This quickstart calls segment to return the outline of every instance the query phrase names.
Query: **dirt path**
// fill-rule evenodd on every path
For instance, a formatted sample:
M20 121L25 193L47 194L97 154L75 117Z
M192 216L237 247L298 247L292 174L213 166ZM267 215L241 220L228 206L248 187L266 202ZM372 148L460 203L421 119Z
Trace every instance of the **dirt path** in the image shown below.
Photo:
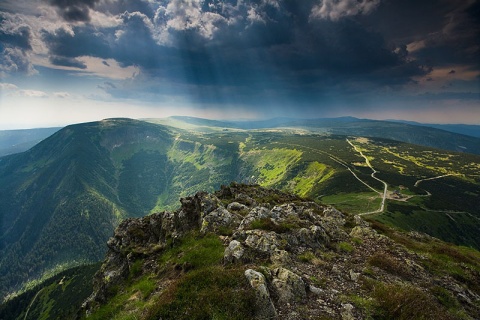
M383 196L381 192L378 193L382 196L382 200L381 205L379 209L374 211L357 214L359 216L367 215L371 214L380 213L384 211L388 188L388 184L374 175L378 172L373 168L368 158L364 155L362 151L357 148L349 139L345 139L354 149L357 152L364 158L367 165L372 171L371 177L376 180L380 182L384 185Z
M30 309L35 301L37 297L45 288L43 288L39 290L34 297L30 303L27 310L26 311L24 319L25 320L27 319L29 311L30 311Z
M374 192L379 194L382 198L381 205L379 209L374 211L363 213L357 215L365 215L383 212L385 207L385 203L387 196L387 191L388 187L387 183L380 179L375 176L377 172L371 165L367 157L360 151L347 139L347 141L352 147L364 157L366 163L372 171L371 177L376 180L380 182L385 186L383 192L380 191L371 186L366 182L359 177L357 175L350 167L347 162L340 158L325 151L302 145L277 142L274 143L281 144L294 147L299 147L307 149L317 153L326 155L332 160L336 162L346 168L359 182L363 184Z
M439 176L423 179L417 180L414 185L416 187L418 187L419 184L424 181L433 180L446 177L449 176L458 176L461 174L447 174Z

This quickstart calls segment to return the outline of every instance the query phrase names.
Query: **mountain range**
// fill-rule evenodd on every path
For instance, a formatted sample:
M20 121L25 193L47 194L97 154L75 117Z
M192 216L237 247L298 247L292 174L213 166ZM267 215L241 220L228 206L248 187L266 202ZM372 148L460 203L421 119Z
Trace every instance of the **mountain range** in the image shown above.
M152 122L182 127L182 128L211 130L211 128L258 129L296 127L339 134L367 135L371 137L382 137L386 134L390 139L454 151L475 153L479 155L479 149L474 145L479 141L471 138L480 138L480 125L448 124L430 124L398 120L388 120L382 121L378 120L360 119L351 117L307 119L277 118L249 121L245 120L237 121L223 121L181 116L173 116L168 118L158 119L150 119ZM54 128L26 129L22 130L6 130L0 131L0 157L6 155L25 151L62 128L56 127ZM433 128L439 130L429 130Z
M378 221L410 230L422 231L451 242L479 248L477 232L480 225L478 214L480 187L478 174L480 139L437 130L400 124L345 118L333 120L298 120L276 119L275 124L265 129L266 123L239 124L194 118L169 118L171 119L141 121L128 119L112 119L68 126L58 131L27 151L0 158L0 294L4 297L11 292L34 285L39 281L68 268L101 260L106 252L106 242L120 222L129 217L141 217L167 209L172 210L178 207L178 198L193 195L199 190L212 191L232 181L254 183L287 191L331 205L351 214L382 213L375 216ZM425 141L439 148L464 151L460 153L418 146ZM376 178L372 173L369 162L379 171ZM386 204L385 210L379 210L383 200ZM417 144L402 143L402 138Z

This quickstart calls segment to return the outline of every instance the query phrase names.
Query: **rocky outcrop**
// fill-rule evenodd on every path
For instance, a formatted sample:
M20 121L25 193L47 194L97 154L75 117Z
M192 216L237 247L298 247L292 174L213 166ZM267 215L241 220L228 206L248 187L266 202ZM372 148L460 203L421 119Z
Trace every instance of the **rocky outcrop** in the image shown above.
M201 235L218 234L224 244L223 267L244 268L245 279L255 293L254 314L257 319L306 319L313 318L346 319L362 319L371 317L374 293L384 287L401 288L420 287L419 294L436 307L441 308L441 303L433 298L431 287L449 297L455 297L462 304L456 308L474 314L479 311L479 293L450 277L433 275L423 266L426 258L408 250L388 237L379 233L360 217L349 217L333 208L302 199L294 195L247 185L234 184L223 187L214 194L200 192L193 196L181 199L181 207L177 211L157 213L140 219L127 219L117 229L114 236L108 241L108 253L101 269L95 277L95 292L84 305L84 312L89 312L109 299L111 288L119 285L132 274L135 262L141 257L143 262L142 269L156 275L162 272L157 263L164 251L175 246L187 233L196 232ZM410 238L429 242L416 233ZM188 274L188 266L182 265L177 269ZM161 284L157 290L161 291L168 284Z

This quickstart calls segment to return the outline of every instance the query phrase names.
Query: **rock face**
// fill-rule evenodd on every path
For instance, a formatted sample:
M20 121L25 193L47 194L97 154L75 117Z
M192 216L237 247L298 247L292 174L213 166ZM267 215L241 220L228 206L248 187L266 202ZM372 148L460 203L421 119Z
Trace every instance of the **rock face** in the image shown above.
M440 300L433 297L434 288L445 297L452 297L458 301L456 308L469 319L480 315L478 286L470 287L446 275L434 276L421 265L426 258L408 250L386 236L379 233L360 217L349 217L335 209L273 190L233 183L212 194L200 192L191 197L180 199L181 207L177 211L157 213L140 219L127 219L117 229L114 236L108 241L108 253L101 269L95 277L93 294L85 304L82 312L88 315L110 298L111 289L125 282L140 257L143 262L142 270L149 270L155 273L162 273L157 264L164 251L175 246L188 233L197 232L201 235L218 234L224 245L223 266L227 269L233 266L244 269L244 276L255 296L256 301L252 307L256 319L303 319L318 318L341 319L359 319L370 318L375 315L371 306L382 299L374 293L384 288L418 288L419 294L435 308L443 308ZM157 291L161 291L168 284L159 284ZM188 272L188 266L179 266L184 272ZM413 234L411 238L419 238L419 234ZM475 279L479 273L472 273ZM454 319L446 316L441 319Z

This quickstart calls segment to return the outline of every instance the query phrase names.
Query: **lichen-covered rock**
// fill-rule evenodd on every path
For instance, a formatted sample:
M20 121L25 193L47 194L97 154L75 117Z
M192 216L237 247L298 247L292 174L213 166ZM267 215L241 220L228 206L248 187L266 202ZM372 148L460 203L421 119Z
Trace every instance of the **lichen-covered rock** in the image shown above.
M339 211L333 207L325 207L323 211L323 214L326 219L334 221L337 225L344 225L345 223L345 218L344 214Z
M255 207L252 209L250 211L243 219L240 224L239 229L240 230L244 230L248 229L253 221L265 219L270 219L271 217L271 211L267 208L261 206L259 207Z
M373 239L382 237L375 230L369 227L365 226L355 226L351 231L349 236L361 239L368 238Z
M277 268L273 271L274 278L272 281L272 285L278 297L278 301L280 304L287 303L302 302L306 297L305 284L301 277L286 268L281 267Z
M266 280L263 274L251 269L247 269L245 272L245 276L254 290L256 295L255 312L256 319L277 319L277 314L274 305L271 299Z
M212 232L217 232L220 228L229 229L236 229L240 223L241 217L236 214L233 214L223 207L219 207L207 214L203 217L200 231L203 233Z
M235 201L236 202L232 202L227 205L227 209L230 211L239 212L239 211L248 210L248 207L245 205Z
M276 233L272 231L258 230L247 230L246 233L247 237L245 241L245 245L255 250L263 252L271 255L276 249L280 249L282 247L281 243L281 237Z
M224 261L230 263L240 262L244 254L245 250L241 243L240 242L236 240L232 240L226 248L224 254Z

